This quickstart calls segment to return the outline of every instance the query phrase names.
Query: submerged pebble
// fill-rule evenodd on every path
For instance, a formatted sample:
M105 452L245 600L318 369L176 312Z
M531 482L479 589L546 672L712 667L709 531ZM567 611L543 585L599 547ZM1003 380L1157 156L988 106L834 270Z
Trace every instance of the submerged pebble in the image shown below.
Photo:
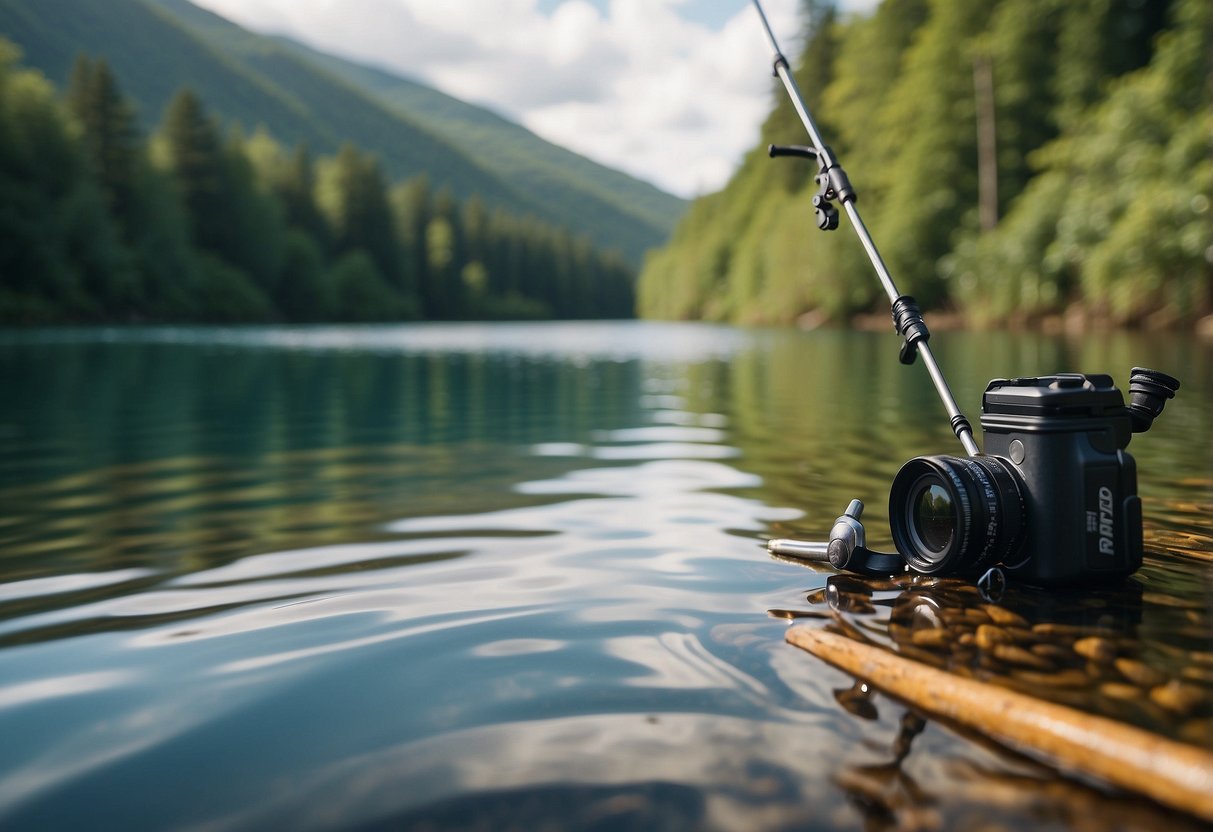
M1166 681L1166 675L1138 660L1123 657L1115 659L1114 664L1117 670L1127 679L1139 686L1149 688L1157 686Z
M1194 686L1174 679L1150 690L1150 699L1154 702L1170 711L1180 715L1190 715L1204 699L1203 691Z
M1000 606L987 604L982 608L989 616L992 621L1003 626L1013 626L1023 628L1029 628L1027 620L1015 613Z
M977 628L975 635L976 643L978 647L984 650L991 650L996 646L1002 644L1009 644L1012 640L1011 636L1000 628L993 625L982 625Z
M1080 655L1097 662L1106 663L1113 661L1116 657L1118 651L1115 645L1108 639L1096 636L1091 636L1074 641L1073 650Z
M996 644L993 649L994 656L1000 660L1010 664L1042 670L1049 670L1053 668L1052 663L1028 650L1017 646L1006 644Z
M1140 699L1143 695L1143 691L1139 688L1131 684L1120 682L1104 682L1099 687L1099 693L1106 697L1113 699L1130 701Z

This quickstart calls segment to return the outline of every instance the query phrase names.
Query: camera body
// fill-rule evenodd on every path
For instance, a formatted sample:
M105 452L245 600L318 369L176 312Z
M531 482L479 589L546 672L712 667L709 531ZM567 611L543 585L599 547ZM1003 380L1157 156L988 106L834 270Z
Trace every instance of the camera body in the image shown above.
M1132 421L1121 395L1109 375L1066 375L993 381L984 393L981 421L986 454L1002 458L1020 479L1025 521L1017 553L1008 553L1003 562L1005 570L1031 584L1053 584L1124 578L1138 569L1142 561L1141 501L1137 494L1135 460L1124 450L1132 435Z
M1109 375L1071 373L990 381L984 394L981 420L987 452L973 457L920 457L905 463L890 490L890 521L896 548L914 570L929 574L977 574L998 564L1011 576L1029 584L1048 585L1114 581L1139 569L1143 554L1141 501L1137 494L1135 461L1125 450L1134 432L1146 431L1180 383L1160 373L1135 367L1130 384L1132 402L1128 407Z

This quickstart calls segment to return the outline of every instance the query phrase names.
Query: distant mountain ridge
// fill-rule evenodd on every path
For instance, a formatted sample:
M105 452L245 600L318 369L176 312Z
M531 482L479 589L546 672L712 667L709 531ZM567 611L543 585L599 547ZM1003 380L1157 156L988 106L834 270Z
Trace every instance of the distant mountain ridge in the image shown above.
M488 204L520 214L530 214L586 235L599 246L617 248L635 264L647 249L662 244L685 208L685 201L551 144L498 115L394 75L323 54L289 40L258 35L183 0L37 0L0 0L0 34L16 42L24 51L24 60L62 87L78 54L105 56L148 127L156 124L175 91L188 85L228 124L239 123L249 130L261 123L279 140L289 144L305 142L317 153L333 153L344 140L379 155L389 176L400 179L425 173L435 187L448 187L459 196L480 195Z

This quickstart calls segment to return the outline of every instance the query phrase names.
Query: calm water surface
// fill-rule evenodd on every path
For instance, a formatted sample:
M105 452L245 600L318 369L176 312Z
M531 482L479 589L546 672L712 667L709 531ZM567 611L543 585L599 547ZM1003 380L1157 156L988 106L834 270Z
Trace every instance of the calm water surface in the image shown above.
M919 718L782 640L789 618L851 629L922 660L1114 717L1198 746L1213 742L1213 347L1182 337L1103 335L1077 340L1000 334L941 334L932 342L960 402L974 420L988 378L1068 370L1112 373L1123 390L1131 365L1157 366L1184 381L1151 432L1132 441L1145 508L1147 565L1124 587L1070 596L1013 588L997 606L1017 617L1040 666L1002 661L965 645L965 611L987 609L967 585L948 582L866 582L771 559L762 546L768 536L822 537L852 496L866 501L869 545L888 547L887 486L904 460L925 453L960 453L922 368L899 366L892 333L790 332L640 323L326 328L88 330L0 332L0 828L98 828L711 828L1189 828L1194 822L1130 795L1060 777L1031 761ZM911 636L924 620L956 629L946 648L927 649ZM1104 638L1113 655L1093 659L1072 649L1082 637Z

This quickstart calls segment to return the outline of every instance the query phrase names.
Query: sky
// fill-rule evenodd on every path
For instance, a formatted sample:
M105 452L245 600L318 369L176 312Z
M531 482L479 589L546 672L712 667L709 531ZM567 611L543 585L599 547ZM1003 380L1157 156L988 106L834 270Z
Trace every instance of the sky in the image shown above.
M192 0L198 4L257 32L287 35L322 50L405 75L466 101L486 106L553 142L685 198L720 189L757 138L760 125L772 105L771 52L749 0L329 0ZM794 55L800 26L796 13L798 0L764 0L764 7L785 52ZM850 0L839 7L863 11L875 0Z

